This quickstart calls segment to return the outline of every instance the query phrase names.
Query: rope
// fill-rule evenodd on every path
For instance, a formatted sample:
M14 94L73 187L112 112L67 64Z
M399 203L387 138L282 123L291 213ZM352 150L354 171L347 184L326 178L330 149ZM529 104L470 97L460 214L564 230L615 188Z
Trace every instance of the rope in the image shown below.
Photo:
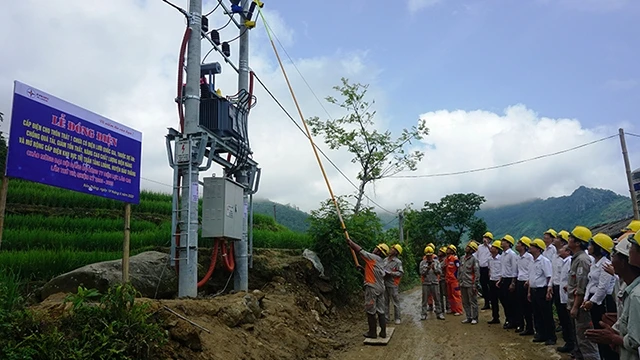
M297 109L298 113L303 124L315 156L319 166L329 192L337 212L338 217L340 221L341 227L347 240L351 240L348 232L339 206L333 191L329 180L317 150L310 131L302 113L301 109L294 92L285 69L282 62L272 36L267 22L260 7L258 7L258 13L265 25L265 28L276 57ZM356 267L361 268L354 250L350 248Z

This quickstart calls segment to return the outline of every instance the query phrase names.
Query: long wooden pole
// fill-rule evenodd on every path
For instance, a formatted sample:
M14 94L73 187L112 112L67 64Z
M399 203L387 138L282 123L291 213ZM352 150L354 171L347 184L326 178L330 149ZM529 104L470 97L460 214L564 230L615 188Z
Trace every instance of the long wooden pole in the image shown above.
M638 205L638 202L634 193L633 183L631 173L631 169L627 150L625 136L624 131L621 127L619 130L619 134L622 151L626 173L630 194L632 201L634 215L634 219L640 220L640 213Z
M6 201L7 197L8 189L9 178L5 175L2 180L2 185L0 191L0 246L1 248L3 232L5 215L6 207Z
M131 208L131 204L127 203L125 204L124 225L124 239L123 246L122 269L122 282L125 283L129 282L129 266L130 244L130 228Z

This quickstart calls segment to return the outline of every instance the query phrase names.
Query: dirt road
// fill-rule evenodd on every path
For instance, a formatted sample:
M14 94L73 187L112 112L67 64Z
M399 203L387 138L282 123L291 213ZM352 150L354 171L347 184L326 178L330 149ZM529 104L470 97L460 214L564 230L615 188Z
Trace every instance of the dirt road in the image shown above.
M337 360L372 359L415 360L430 359L491 360L495 359L506 360L545 360L569 358L568 356L561 357L555 350L556 346L547 346L531 342L532 336L521 337L512 330L504 330L501 325L488 325L491 315L490 310L481 311L478 325L462 324L463 316L446 315L446 320L437 320L433 312L426 321L420 321L421 290L417 288L401 294L401 305L404 323L397 325L393 324L396 330L387 346L364 346L362 334L366 329L365 321L354 324L352 337L354 346L341 353L334 354L331 358ZM557 347L564 344L560 337ZM501 310L502 322L504 318Z

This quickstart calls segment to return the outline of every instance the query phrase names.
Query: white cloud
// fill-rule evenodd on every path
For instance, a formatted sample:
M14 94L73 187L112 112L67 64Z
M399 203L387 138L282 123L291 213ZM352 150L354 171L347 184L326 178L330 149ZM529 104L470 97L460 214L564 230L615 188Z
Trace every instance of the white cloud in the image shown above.
M31 0L11 3L0 14L0 41L3 51L3 65L0 69L0 110L10 120L12 81L17 79L143 132L143 178L171 185L172 172L167 163L164 141L167 127L178 127L175 99L177 57L185 22L180 14L159 0L141 3L124 0L95 3L65 0L43 2ZM615 129L584 129L577 120L541 118L522 106L514 106L501 115L484 111L438 111L422 115L432 132L423 142L414 145L426 151L426 157L416 174L427 174L486 167L563 149L613 133ZM369 189L369 196L388 209L395 210L411 202L419 206L425 200L434 201L448 193L473 191L485 195L493 205L530 198L566 194L580 185L605 187L624 193L626 184L619 149L614 139L577 151L508 168L461 176L421 179L385 179ZM263 170L259 195L279 202L296 204L304 210L312 209L329 196L308 141L256 82L257 105L251 112L249 130L254 156ZM380 76L382 70L374 65L365 51L343 51L328 49L322 57L293 59L319 99L334 93L332 86L339 84L341 75L365 84L371 84L370 95L377 103L379 127L386 127L391 121L383 114L392 112ZM299 123L298 115L261 23L251 33L251 66ZM281 51L304 115L326 117L325 112ZM264 11L268 21L290 53L299 35L274 11ZM226 94L236 93L236 73L214 53L207 61L220 61L224 67L216 85ZM344 152L330 151L321 146L339 167L354 181L358 169ZM352 193L353 187L322 159L336 194ZM143 179L143 189L169 192L172 188ZM219 13L210 20L211 29L226 24L224 15ZM231 39L238 34L230 25L220 33L222 39ZM333 118L343 115L338 108L323 104ZM232 58L237 60L237 41L232 44ZM207 172L221 174L220 168ZM24 19L29 19L29 26L24 26Z
M441 2L443 0L408 0L408 1L407 5L410 12L416 12L421 10L435 5Z

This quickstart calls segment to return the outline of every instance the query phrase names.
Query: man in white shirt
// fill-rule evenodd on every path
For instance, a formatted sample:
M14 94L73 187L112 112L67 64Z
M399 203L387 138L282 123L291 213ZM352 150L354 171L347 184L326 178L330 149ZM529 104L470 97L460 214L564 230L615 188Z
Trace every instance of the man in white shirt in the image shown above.
M515 240L511 235L507 234L501 239L501 246L503 250L501 257L502 276L500 280L497 284L501 290L501 300L505 314L506 320L503 326L504 329L509 329L516 328L515 323L517 320L515 317L514 308L516 305L517 300L516 293L516 286L518 270L517 265L517 256L512 248L515 244Z
M492 320L488 321L488 324L500 324L499 313L499 308L500 290L497 285L502 275L501 260L501 255L499 254L501 250L501 240L497 240L492 243L490 250L492 256L489 262L489 267L490 289L489 293L492 311Z
M552 246L554 241L557 237L557 232L553 229L549 229L542 235L544 235L543 239L545 243L546 248L542 254L544 256L552 262L555 258L557 254L557 250L555 246Z
M482 295L484 299L484 305L480 310L485 310L490 309L490 293L489 286L490 282L489 275L489 262L492 256L490 251L491 247L491 243L493 240L493 234L490 232L486 232L483 236L483 240L477 251L473 254L477 259L479 263L480 271L480 282L482 290Z
M543 342L547 345L554 345L557 339L555 332L555 325L553 320L552 303L552 265L550 260L541 255L547 246L541 239L534 239L531 244L530 251L534 258L534 262L530 270L529 277L529 292L528 297L531 302L536 320L536 335L532 342Z
M561 230L557 235L553 243L554 246L557 250L557 255L552 262L553 301L558 315L560 325L562 329L562 335L565 345L556 349L562 353L571 353L575 346L575 337L574 330L568 310L566 306L567 300L567 294L565 289L567 282L567 278L570 265L571 256L571 252L568 246L569 232L565 230Z
M522 236L516 245L516 250L518 253L518 271L516 289L517 301L515 306L516 326L515 332L520 334L522 336L534 335L533 326L532 310L531 303L529 302L527 297L528 293L529 272L534 260L532 255L528 251L531 245L531 241L530 237Z

